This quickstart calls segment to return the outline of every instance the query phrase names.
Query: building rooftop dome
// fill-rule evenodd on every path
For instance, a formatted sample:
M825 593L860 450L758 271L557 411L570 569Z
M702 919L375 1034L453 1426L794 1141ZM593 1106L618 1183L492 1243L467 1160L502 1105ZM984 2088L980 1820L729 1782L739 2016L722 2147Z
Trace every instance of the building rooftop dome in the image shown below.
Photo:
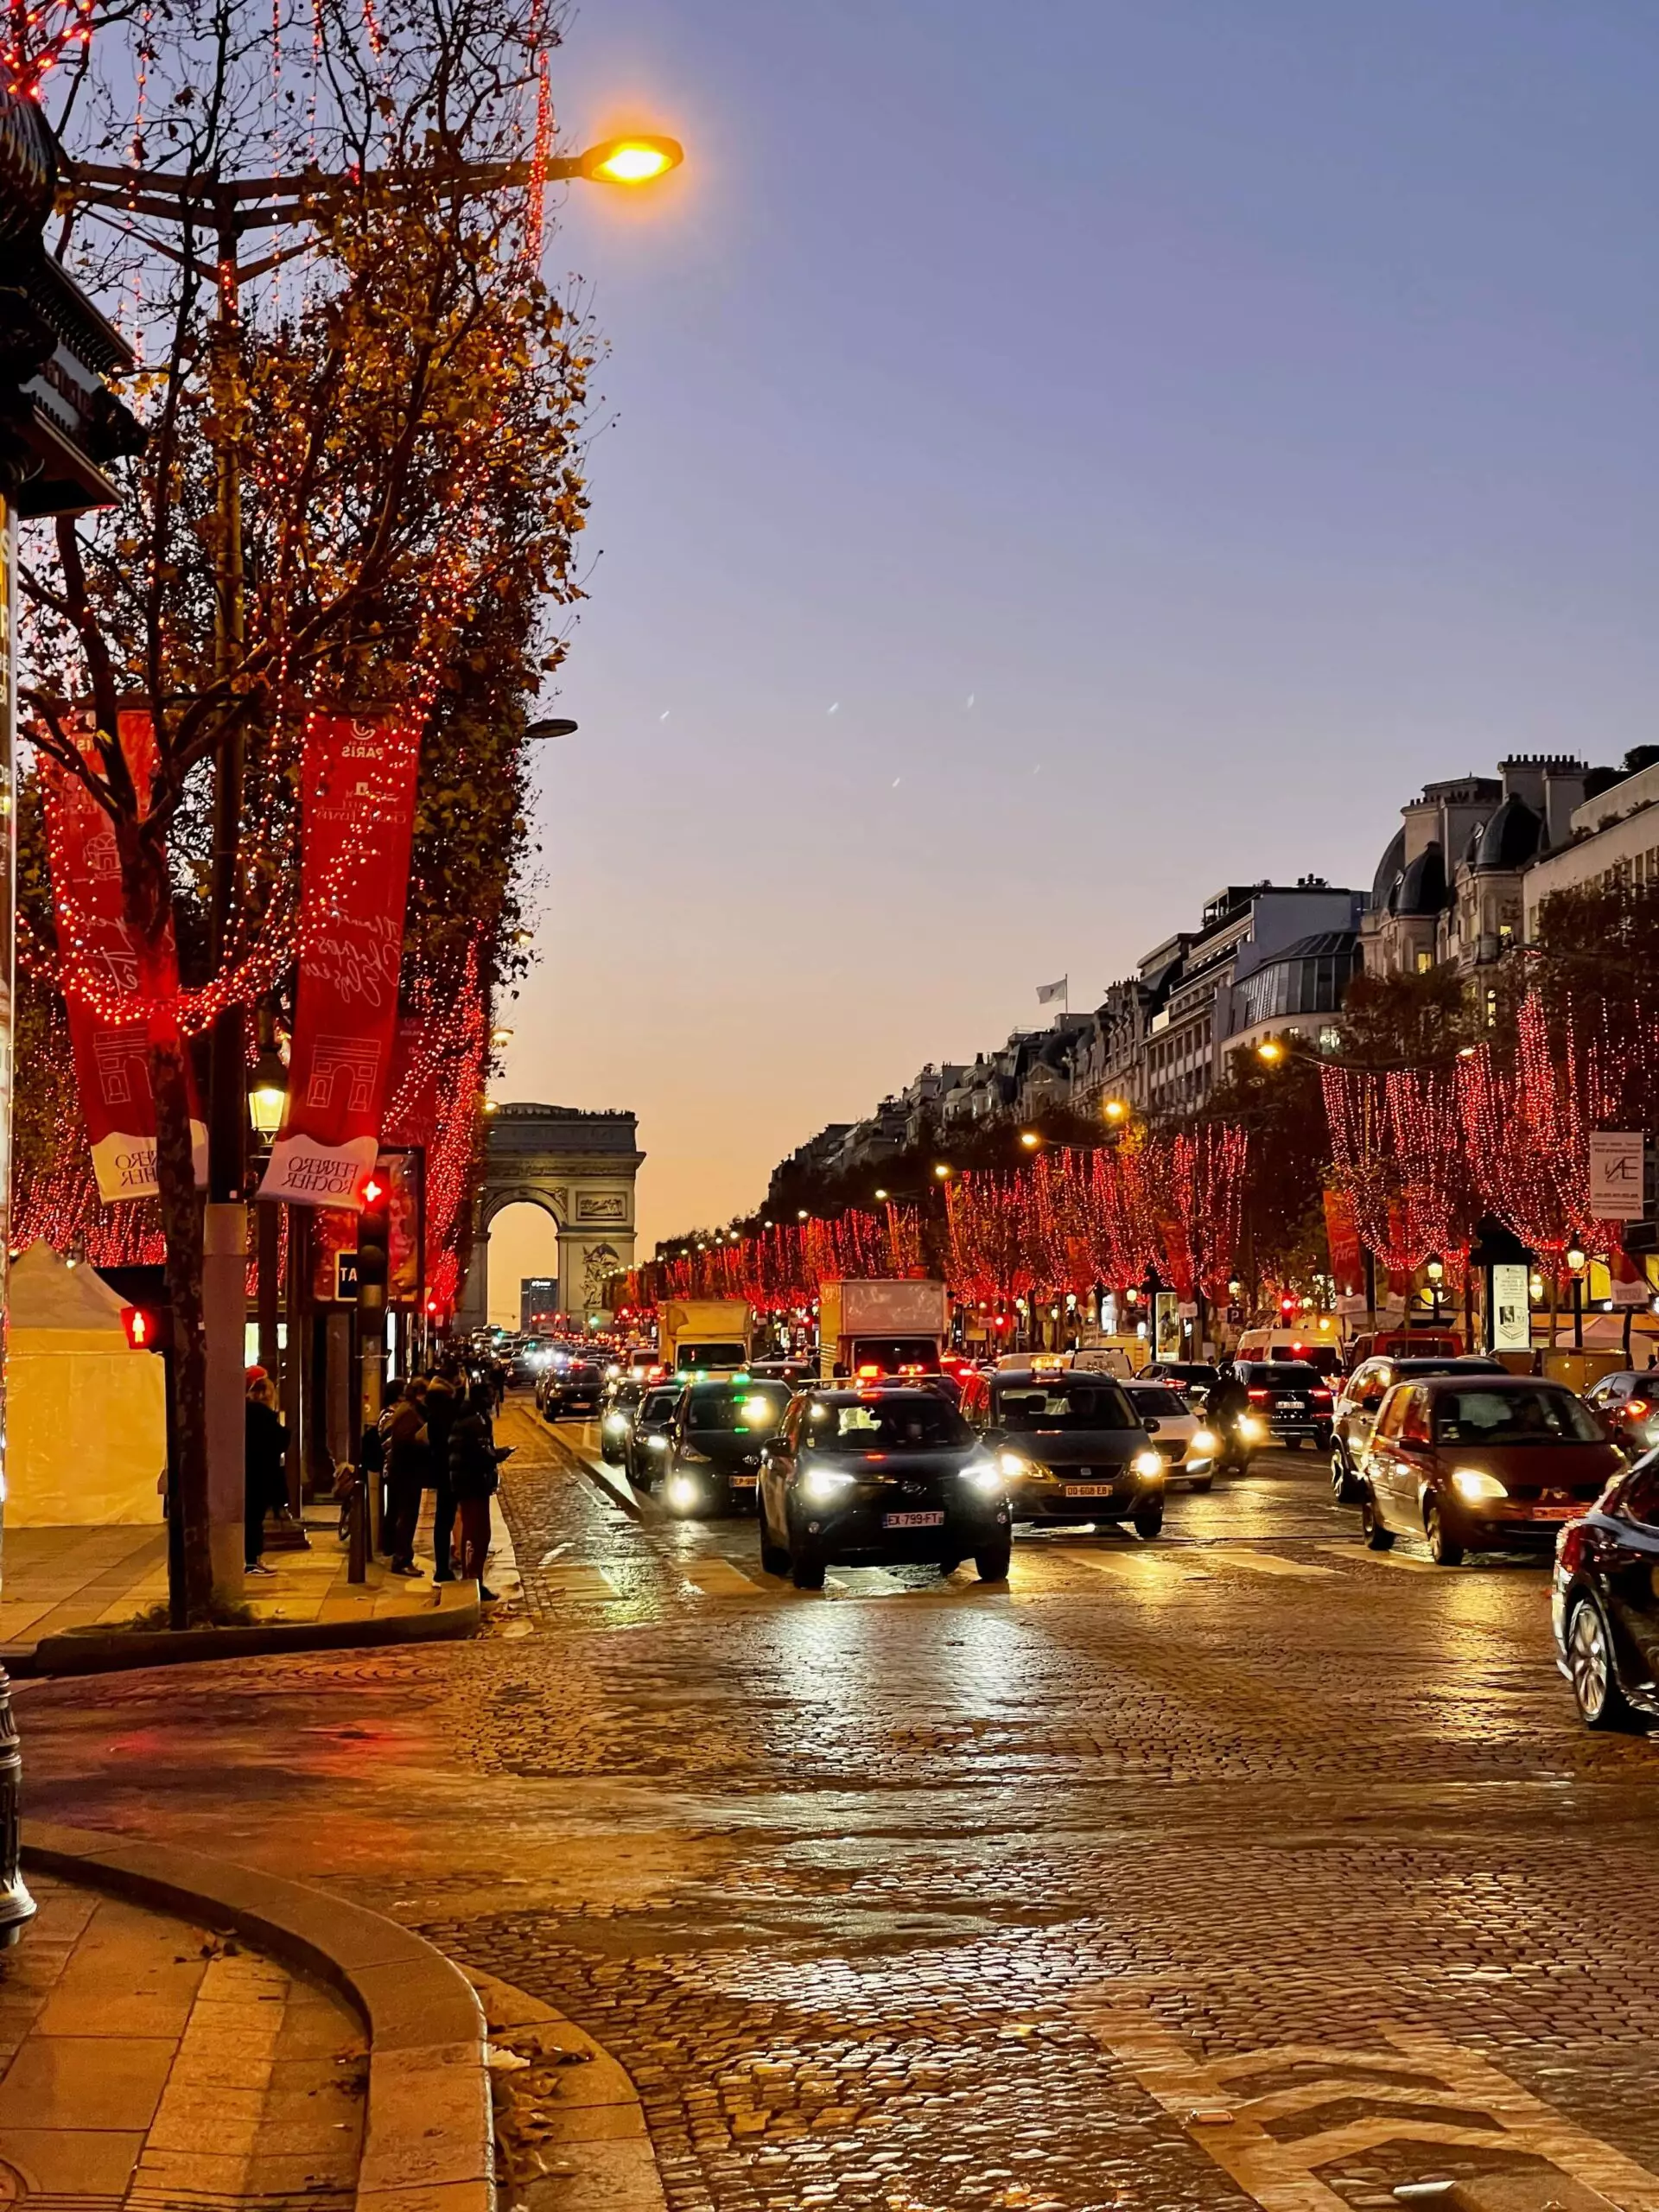
M1381 910L1388 906L1393 889L1404 866L1405 831L1402 824L1395 832L1379 862L1373 882L1371 902L1373 907Z
M1388 901L1389 911L1399 915L1428 915L1439 912L1447 903L1447 881L1443 851L1437 841L1429 844L1397 879Z
M1543 827L1541 817L1517 795L1511 794L1491 817L1481 836L1477 861L1478 868L1510 869L1522 867L1536 856L1541 842Z

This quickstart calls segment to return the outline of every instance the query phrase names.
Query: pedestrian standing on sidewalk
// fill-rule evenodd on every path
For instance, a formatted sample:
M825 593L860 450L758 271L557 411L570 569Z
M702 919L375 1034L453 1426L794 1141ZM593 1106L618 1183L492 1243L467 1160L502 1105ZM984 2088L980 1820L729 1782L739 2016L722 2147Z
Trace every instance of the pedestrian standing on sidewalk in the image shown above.
M461 1408L453 1380L441 1372L429 1378L424 1405L429 1442L426 1481L434 1492L433 1546L435 1563L434 1583L446 1583L454 1579L452 1564L452 1551L457 1503L449 1479L449 1449L452 1432Z
M409 1381L383 1422L386 1449L387 1511L384 1546L390 1557L390 1572L407 1578L420 1573L414 1563L413 1547L422 1496L428 1478L430 1454L424 1409L427 1385L422 1378Z
M264 1522L268 1513L282 1510L287 1504L285 1464L287 1432L276 1409L276 1392L262 1370L248 1389L245 1408L245 1565L247 1572L270 1575L276 1571L263 1561Z
M461 1532L460 1575L478 1580L480 1600L492 1603L497 1595L483 1581L489 1549L491 1501L499 1487L499 1465L512 1448L494 1446L492 1422L493 1395L488 1381L480 1381L469 1389L466 1408L451 1431L449 1447L450 1484L457 1502Z

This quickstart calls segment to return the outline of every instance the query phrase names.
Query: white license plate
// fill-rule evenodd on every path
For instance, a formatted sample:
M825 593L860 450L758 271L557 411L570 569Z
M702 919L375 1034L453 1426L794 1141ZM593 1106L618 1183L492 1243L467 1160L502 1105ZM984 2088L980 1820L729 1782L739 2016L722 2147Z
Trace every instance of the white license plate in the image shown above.
M884 1527L889 1529L943 1526L945 1514L940 1511L916 1511L889 1514L884 1516Z
M1101 1497L1110 1497L1114 1486L1109 1483L1092 1483L1079 1484L1065 1484L1064 1494L1068 1498Z
M1306 1410L1306 1402L1302 1400L1287 1398L1280 1402L1278 1409L1282 1412L1301 1412Z

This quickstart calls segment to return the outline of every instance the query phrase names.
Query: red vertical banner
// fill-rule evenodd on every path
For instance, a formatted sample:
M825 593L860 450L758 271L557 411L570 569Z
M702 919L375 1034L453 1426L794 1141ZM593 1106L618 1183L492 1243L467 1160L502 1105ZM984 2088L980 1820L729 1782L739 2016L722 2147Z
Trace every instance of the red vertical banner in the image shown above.
M157 1009L179 995L176 950L170 922L161 947L149 950L125 915L119 855L113 822L84 782L44 753L41 760L53 899L61 957L60 970L81 1106L91 1143L99 1198L106 1203L156 1197L156 1113L149 1078L148 1003ZM158 756L149 715L134 710L118 715L117 736L137 791L149 791ZM207 1185L207 1137L188 1063L194 1176L199 1187ZM76 734L82 753L102 772L89 721Z
M375 1163L395 1034L418 752L417 734L406 725L315 714L308 728L302 773L302 850L297 995L284 1126L275 1143L259 1196L319 1207L359 1207L359 1186Z
M1337 1296L1353 1296L1363 1288L1363 1262L1352 1204L1346 1193L1328 1185L1322 1195L1332 1274Z

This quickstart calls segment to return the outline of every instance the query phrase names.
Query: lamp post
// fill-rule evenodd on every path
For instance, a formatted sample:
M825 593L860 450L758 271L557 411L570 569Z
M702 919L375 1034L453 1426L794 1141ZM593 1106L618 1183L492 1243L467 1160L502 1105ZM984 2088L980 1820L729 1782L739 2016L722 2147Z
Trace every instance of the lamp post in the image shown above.
M1432 1254L1426 1262L1424 1270L1428 1282L1433 1301L1433 1325L1437 1330L1440 1325L1441 1290L1445 1274L1445 1263L1439 1254Z
M1572 1281L1573 1345L1575 1352L1583 1350L1583 1283L1589 1256L1576 1236L1568 1246L1564 1256Z

